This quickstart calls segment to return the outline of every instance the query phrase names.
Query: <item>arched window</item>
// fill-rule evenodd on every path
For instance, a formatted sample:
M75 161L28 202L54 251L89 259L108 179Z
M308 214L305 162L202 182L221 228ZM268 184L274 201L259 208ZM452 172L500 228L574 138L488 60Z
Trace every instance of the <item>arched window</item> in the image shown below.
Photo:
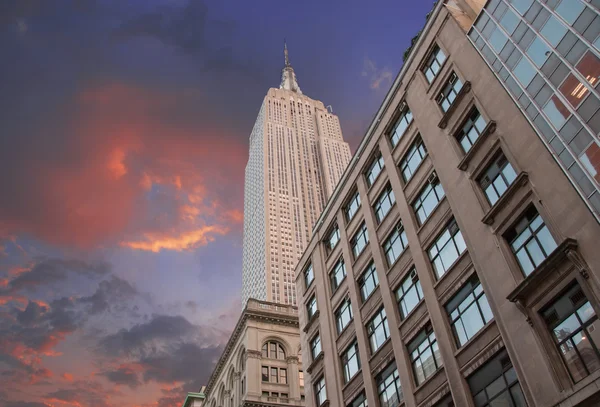
M264 358L279 359L284 360L286 357L285 351L282 345L275 341L268 341L263 344L262 349L262 357Z

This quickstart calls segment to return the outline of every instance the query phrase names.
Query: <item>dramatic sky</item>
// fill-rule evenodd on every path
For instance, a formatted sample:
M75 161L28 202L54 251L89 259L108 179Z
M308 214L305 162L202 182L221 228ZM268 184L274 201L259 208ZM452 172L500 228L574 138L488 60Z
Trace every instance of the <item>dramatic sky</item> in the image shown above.
M243 174L247 159L248 137L267 88L279 86L283 41L286 37L291 60L304 93L331 106L340 118L345 138L354 150L401 65L403 52L423 24L434 0L332 0L328 1L220 0L0 0L0 276L0 407L150 407L180 407L185 391L194 391L204 384L240 312Z

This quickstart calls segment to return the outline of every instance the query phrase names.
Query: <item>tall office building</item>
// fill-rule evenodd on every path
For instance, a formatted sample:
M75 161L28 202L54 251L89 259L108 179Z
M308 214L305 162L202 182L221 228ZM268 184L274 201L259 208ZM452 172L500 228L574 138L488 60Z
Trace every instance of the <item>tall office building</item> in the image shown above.
M600 234L598 190L600 113L600 2L596 0L438 0L414 44L342 179L322 214L297 269L299 316L307 406L505 407L591 407L600 405Z
M319 101L307 97L301 92L285 46L285 61L279 89L271 88L264 99L250 137L250 151L245 176L242 305L250 298L286 304L296 305L296 292L293 273L296 263L311 237L312 229L332 192L351 158L349 146L343 139L339 119Z

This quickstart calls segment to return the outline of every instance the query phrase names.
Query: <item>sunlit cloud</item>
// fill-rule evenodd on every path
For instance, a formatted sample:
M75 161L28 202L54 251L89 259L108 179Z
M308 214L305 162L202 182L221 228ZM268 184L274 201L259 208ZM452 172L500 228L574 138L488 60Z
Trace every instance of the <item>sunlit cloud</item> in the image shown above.
M160 234L146 233L143 240L135 241L121 242L121 246L133 249L155 252L156 253L162 250L167 250L182 251L194 249L214 241L216 235L223 235L227 233L229 229L221 226L207 226L201 228L173 236L167 236Z

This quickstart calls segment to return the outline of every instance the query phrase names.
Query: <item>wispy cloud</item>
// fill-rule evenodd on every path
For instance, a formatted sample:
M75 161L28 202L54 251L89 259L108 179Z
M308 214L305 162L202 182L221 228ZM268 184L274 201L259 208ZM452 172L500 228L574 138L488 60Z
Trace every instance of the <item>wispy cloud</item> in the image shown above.
M393 78L393 74L391 70L387 67L379 68L375 62L369 58L365 56L363 64L363 69L361 75L369 80L369 85L371 89L376 90L380 89L382 86L386 86L390 84Z

